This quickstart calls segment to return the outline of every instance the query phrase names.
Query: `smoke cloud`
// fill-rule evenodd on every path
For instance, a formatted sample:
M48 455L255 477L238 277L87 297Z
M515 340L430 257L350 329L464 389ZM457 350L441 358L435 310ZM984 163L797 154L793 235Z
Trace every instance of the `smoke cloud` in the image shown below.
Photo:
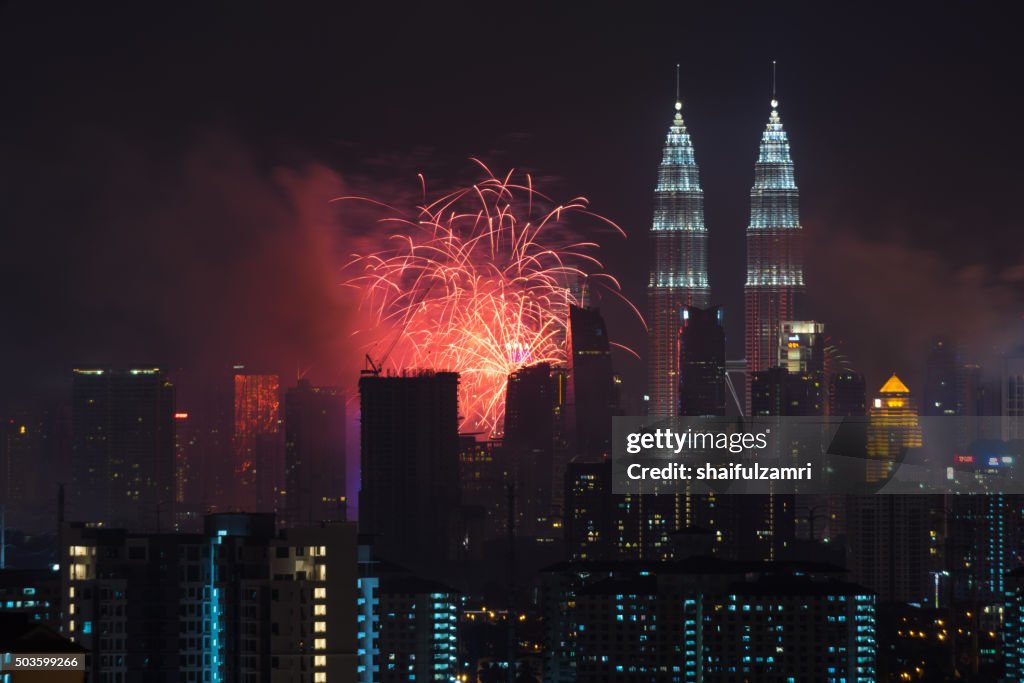
M906 379L918 396L923 389L924 354L930 339L938 334L953 337L965 348L968 358L991 369L997 368L1001 355L1024 339L1021 335L1022 298L1020 284L1024 278L1024 263L997 270L979 264L960 264L926 247L899 241L871 241L847 231L831 231L826 235L821 231L808 231L807 279L812 308L827 324L827 332L849 357L854 368L866 372L871 393L894 371Z
M2 385L16 392L37 391L65 376L77 364L159 363L195 371L215 371L235 362L288 377L304 371L317 382L337 382L354 376L360 356L348 336L354 309L351 290L340 286L339 265L359 243L340 230L332 198L344 193L345 185L340 176L319 163L301 163L292 168L262 167L260 159L235 136L209 129L175 150L136 146L121 138L95 133L60 153L68 169L90 157L92 177L76 177L58 167L27 169L10 183L23 191L5 211L11 221L12 253L21 256L5 270L3 291L10 328L38 342L19 363L3 363ZM24 355L26 345L9 337L6 343ZM20 374L26 369L50 368L46 376ZM36 188L50 185L57 179L59 187L44 194Z

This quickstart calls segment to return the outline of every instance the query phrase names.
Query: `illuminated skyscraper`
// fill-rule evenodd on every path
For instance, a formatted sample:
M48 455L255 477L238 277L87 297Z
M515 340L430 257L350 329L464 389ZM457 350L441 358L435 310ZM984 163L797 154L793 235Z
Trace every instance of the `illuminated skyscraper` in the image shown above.
M704 224L703 195L691 140L681 115L682 104L677 97L675 117L666 140L655 193L655 207L651 236L653 258L648 287L648 319L650 327L649 379L648 384L650 399L647 413L658 416L672 416L678 414L678 398L681 315L684 306L708 307L710 297L707 264L707 232Z
M880 481L888 475L899 460L903 449L920 447L922 443L918 412L909 390L894 373L879 391L879 395L873 400L868 412L870 418L868 428L868 467L867 476L869 481Z
M751 195L751 215L747 233L747 277L745 287L746 333L745 337L746 371L746 402L748 412L751 406L750 386L753 374L765 370L775 365L782 321L801 320L800 300L804 287L801 241L802 229L799 221L798 194L788 142L778 111L778 100L772 99L770 117L762 138Z

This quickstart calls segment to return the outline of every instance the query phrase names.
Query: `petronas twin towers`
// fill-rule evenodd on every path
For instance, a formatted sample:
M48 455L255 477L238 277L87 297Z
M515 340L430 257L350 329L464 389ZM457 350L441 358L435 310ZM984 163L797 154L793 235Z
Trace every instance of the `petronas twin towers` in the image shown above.
M658 175L651 240L653 250L648 292L648 321L650 329L649 382L649 415L670 416L679 413L679 370L683 306L707 307L711 301L707 262L708 233L704 221L704 202L692 142L682 118L682 103L677 100L675 117L669 130ZM745 287L745 336L747 400L749 404L749 377L776 364L780 322L799 318L799 299L804 287L797 190L787 137L778 112L778 101L773 98L768 122L762 137L751 192L751 213L747 233L747 277Z

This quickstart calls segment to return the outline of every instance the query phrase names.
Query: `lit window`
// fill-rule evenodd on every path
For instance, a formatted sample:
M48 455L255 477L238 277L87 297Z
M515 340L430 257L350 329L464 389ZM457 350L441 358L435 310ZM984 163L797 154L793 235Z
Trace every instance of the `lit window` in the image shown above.
M322 621L315 621L314 624L314 633L322 633L326 632L326 622Z
M323 616L327 614L327 606L323 604L318 604L314 606L314 615L319 616Z
M327 595L326 587L319 587L314 589L314 599L325 599Z
M314 640L314 650L323 650L327 648L326 642L326 638L318 638Z
M314 675L314 683L326 683L327 679L327 675L326 672L315 672Z
M314 667L322 667L326 666L326 656L322 655L316 655L314 658Z

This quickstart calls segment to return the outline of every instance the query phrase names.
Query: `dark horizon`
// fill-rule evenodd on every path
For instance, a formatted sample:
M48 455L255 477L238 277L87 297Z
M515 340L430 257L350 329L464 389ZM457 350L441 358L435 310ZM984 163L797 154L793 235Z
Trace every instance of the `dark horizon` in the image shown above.
M359 246L327 201L353 189L388 201L419 192L418 171L438 190L474 176L473 155L497 170L512 167L537 174L549 194L564 200L580 194L631 234L624 248L613 238L602 239L606 270L622 279L626 294L643 310L654 177L673 109L675 64L681 64L681 95L705 190L713 303L724 306L730 357L742 356L744 238L757 144L769 113L770 61L778 60L779 111L789 133L808 244L807 282L815 316L868 379L869 393L895 370L920 394L924 343L931 335L955 333L989 367L1019 334L1022 257L1016 238L1015 165L1024 145L1015 128L1023 94L1012 85L1020 67L1010 27L998 14L927 6L877 14L809 13L793 6L738 17L684 8L610 16L598 10L509 13L492 24L467 12L448 17L415 11L387 18L330 6L305 12L292 8L168 9L158 22L138 10L49 12L22 2L2 9L6 125L0 135L0 216L9 258L0 287L8 324L0 370L0 401L65 392L73 365L142 362L198 372L239 362L353 386L364 352L348 342L350 303L337 286L343 256ZM611 336L645 355L644 334L622 305L605 306ZM643 393L643 363L616 352L615 362L633 396Z

